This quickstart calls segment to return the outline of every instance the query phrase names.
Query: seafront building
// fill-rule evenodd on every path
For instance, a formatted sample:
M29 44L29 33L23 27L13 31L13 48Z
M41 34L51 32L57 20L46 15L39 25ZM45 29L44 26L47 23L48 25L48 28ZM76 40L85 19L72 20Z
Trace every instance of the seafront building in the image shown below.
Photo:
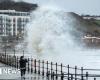
M30 13L28 12L21 12L13 10L0 10L0 36L15 36L13 37L19 36L23 36L25 33L25 28L26 24L30 21Z
M100 16L94 16L86 15L82 15L83 19L91 19L100 20Z

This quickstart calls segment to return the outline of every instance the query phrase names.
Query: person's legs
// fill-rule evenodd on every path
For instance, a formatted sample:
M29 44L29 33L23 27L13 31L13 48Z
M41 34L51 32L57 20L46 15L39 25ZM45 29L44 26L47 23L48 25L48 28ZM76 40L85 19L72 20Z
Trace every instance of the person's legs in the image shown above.
M21 77L23 77L24 73L24 69L21 69Z
M21 68L20 70L21 74L21 78L23 76L23 72Z
M24 76L26 72L26 69L24 69L23 72Z

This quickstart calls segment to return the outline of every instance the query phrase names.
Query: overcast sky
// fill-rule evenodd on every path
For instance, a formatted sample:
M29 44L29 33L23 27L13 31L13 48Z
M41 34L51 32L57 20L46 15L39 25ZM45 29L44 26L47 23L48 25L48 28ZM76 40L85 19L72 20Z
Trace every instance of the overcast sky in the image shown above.
M100 13L100 0L22 0L25 1L33 3L37 3L41 5L47 5L56 7L61 9L67 12L74 12L82 14L93 14L97 15L95 14L99 15Z

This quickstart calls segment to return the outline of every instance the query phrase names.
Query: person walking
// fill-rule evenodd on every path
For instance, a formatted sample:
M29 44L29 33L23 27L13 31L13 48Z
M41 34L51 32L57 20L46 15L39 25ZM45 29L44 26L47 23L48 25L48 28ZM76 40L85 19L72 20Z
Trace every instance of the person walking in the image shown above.
M20 59L19 64L20 62L20 67L21 77L25 78L26 66L27 61L28 63L27 59L24 59L24 56L21 56Z

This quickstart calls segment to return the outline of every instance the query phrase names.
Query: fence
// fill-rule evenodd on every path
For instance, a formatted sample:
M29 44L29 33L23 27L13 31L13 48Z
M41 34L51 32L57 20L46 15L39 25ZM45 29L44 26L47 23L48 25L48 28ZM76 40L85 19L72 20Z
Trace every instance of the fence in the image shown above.
M73 67L68 66L70 65L64 66L61 62L61 64L50 62L42 60L41 62L41 60L37 60L32 58L27 58L28 62L26 68L27 72L32 74L33 73L34 73L47 77L47 79L58 80L96 80L98 76L99 78L100 76L100 75L94 74L90 74L86 71L92 70L93 71L98 70L96 71L100 71L99 69L84 69L83 67L79 68L77 66ZM14 56L9 55L5 54L1 53L3 54L0 54L0 62L1 62L7 65L8 67L8 65L16 68L19 68L20 64L19 66L19 62L20 58L19 57L14 55Z

